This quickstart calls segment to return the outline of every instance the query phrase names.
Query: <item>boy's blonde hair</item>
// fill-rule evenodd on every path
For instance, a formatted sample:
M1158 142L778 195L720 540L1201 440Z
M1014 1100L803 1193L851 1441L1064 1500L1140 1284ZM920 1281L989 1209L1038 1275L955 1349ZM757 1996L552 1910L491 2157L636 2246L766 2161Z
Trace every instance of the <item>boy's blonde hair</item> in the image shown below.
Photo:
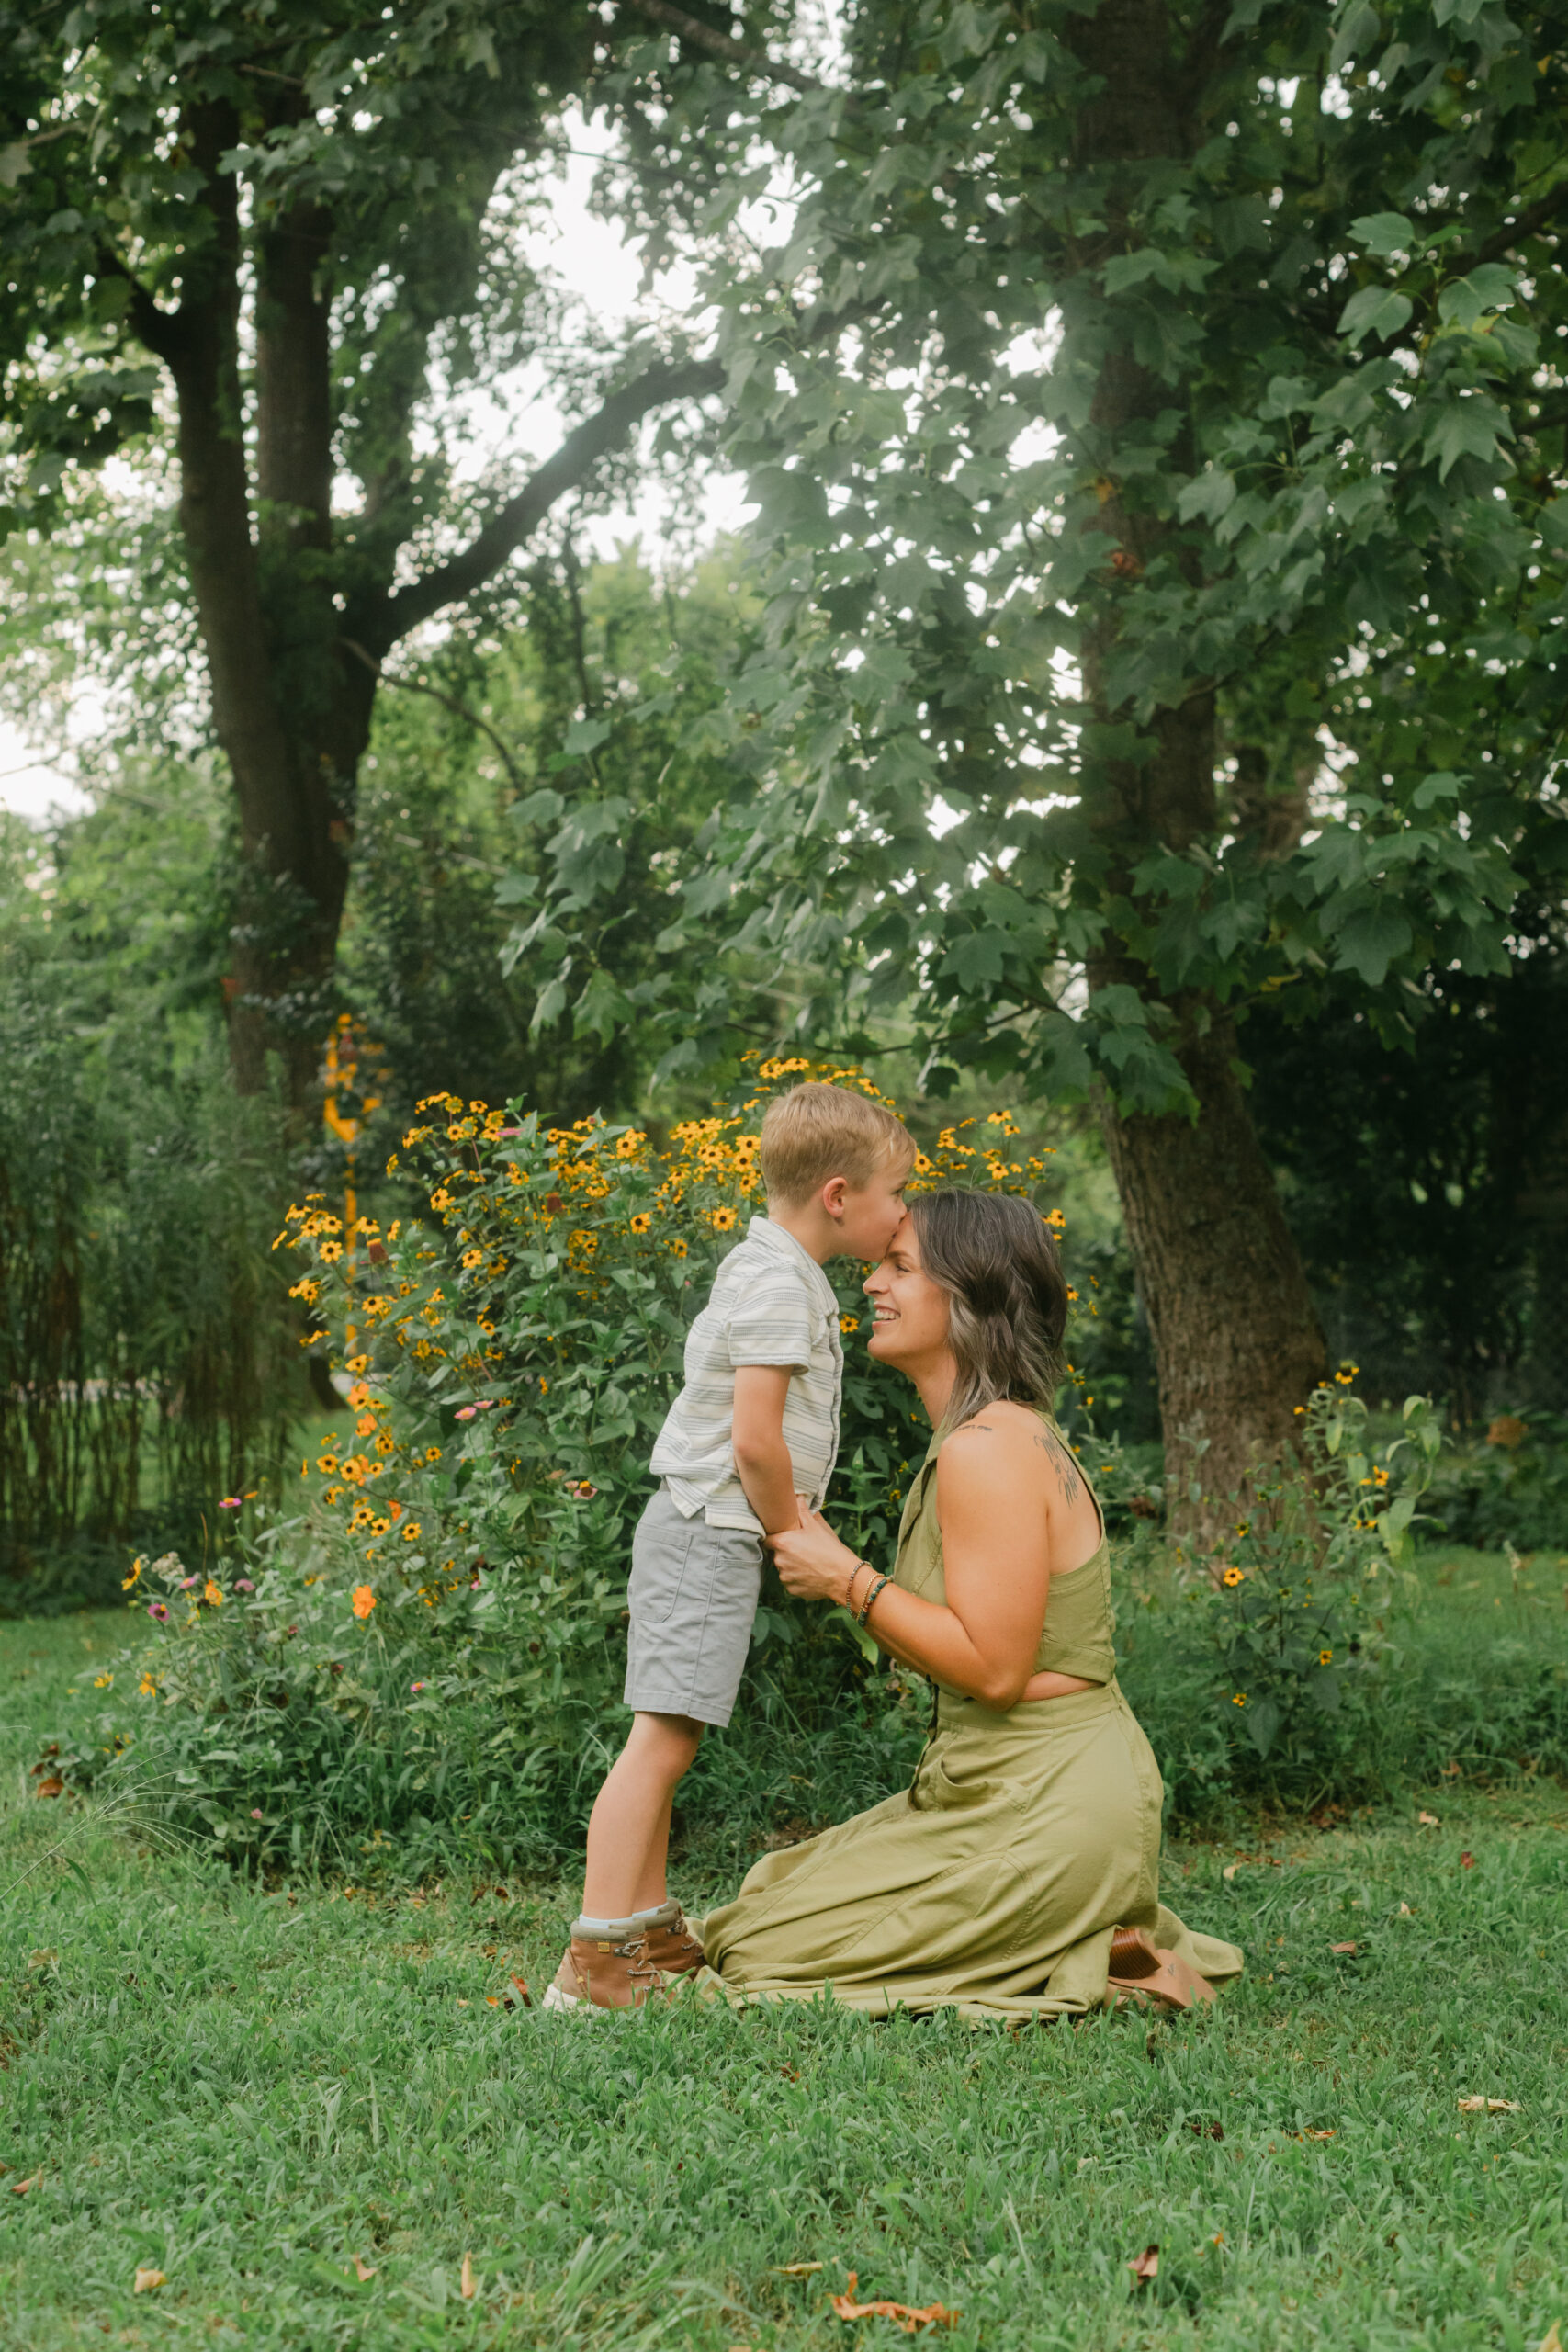
M799 1084L773 1101L763 1117L759 1156L768 1198L795 1207L812 1197L832 1177L842 1176L857 1188L866 1186L889 1162L901 1163L907 1173L912 1169L917 1147L905 1125L892 1114L856 1091L811 1080Z

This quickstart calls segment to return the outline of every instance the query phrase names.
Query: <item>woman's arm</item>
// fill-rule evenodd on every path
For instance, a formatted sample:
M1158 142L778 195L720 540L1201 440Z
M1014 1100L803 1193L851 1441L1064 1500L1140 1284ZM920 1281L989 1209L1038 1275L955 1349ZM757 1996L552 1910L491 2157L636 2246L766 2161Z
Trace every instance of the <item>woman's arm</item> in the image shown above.
M1017 1407L996 1407L950 1435L937 1456L937 1506L942 1534L947 1602L931 1603L889 1584L879 1594L867 1623L881 1647L894 1657L1002 1713L1017 1703L1031 1678L1043 1623L1049 1586L1047 1459L1038 1442L1039 1420ZM797 1596L847 1602L855 1557L818 1514L772 1541L782 1580ZM870 1584L863 1574L856 1580L855 1603L863 1604Z

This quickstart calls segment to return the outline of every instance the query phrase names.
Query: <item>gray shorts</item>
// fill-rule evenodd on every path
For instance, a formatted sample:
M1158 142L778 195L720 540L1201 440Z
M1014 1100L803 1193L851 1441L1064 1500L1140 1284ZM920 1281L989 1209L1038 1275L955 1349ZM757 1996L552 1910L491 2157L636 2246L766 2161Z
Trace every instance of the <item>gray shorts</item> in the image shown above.
M637 1711L679 1714L721 1727L730 1719L748 1653L761 1590L763 1555L760 1538L745 1531L710 1526L701 1514L686 1520L662 1483L649 1502L634 1533L628 1598L630 1617L625 1703Z

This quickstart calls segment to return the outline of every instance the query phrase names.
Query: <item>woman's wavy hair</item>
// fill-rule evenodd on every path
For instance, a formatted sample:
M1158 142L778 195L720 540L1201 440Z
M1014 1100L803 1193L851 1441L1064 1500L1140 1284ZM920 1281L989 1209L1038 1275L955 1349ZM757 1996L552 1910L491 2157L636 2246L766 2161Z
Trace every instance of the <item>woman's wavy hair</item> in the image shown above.
M908 1203L924 1271L951 1298L950 1338L958 1368L943 1426L957 1427L993 1401L1006 1398L1050 1411L1066 1370L1063 1349L1068 1294L1052 1233L1032 1204L1014 1195L956 1188L915 1194Z

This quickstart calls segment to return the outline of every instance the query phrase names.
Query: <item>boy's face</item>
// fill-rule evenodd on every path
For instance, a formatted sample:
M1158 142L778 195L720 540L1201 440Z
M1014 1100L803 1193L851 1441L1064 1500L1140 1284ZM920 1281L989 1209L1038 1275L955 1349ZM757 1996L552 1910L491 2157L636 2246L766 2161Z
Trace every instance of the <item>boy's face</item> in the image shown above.
M854 1186L845 1179L836 1179L825 1189L824 1202L839 1227L838 1253L880 1263L907 1213L902 1193L910 1170L901 1158L886 1161L877 1175L864 1186Z

